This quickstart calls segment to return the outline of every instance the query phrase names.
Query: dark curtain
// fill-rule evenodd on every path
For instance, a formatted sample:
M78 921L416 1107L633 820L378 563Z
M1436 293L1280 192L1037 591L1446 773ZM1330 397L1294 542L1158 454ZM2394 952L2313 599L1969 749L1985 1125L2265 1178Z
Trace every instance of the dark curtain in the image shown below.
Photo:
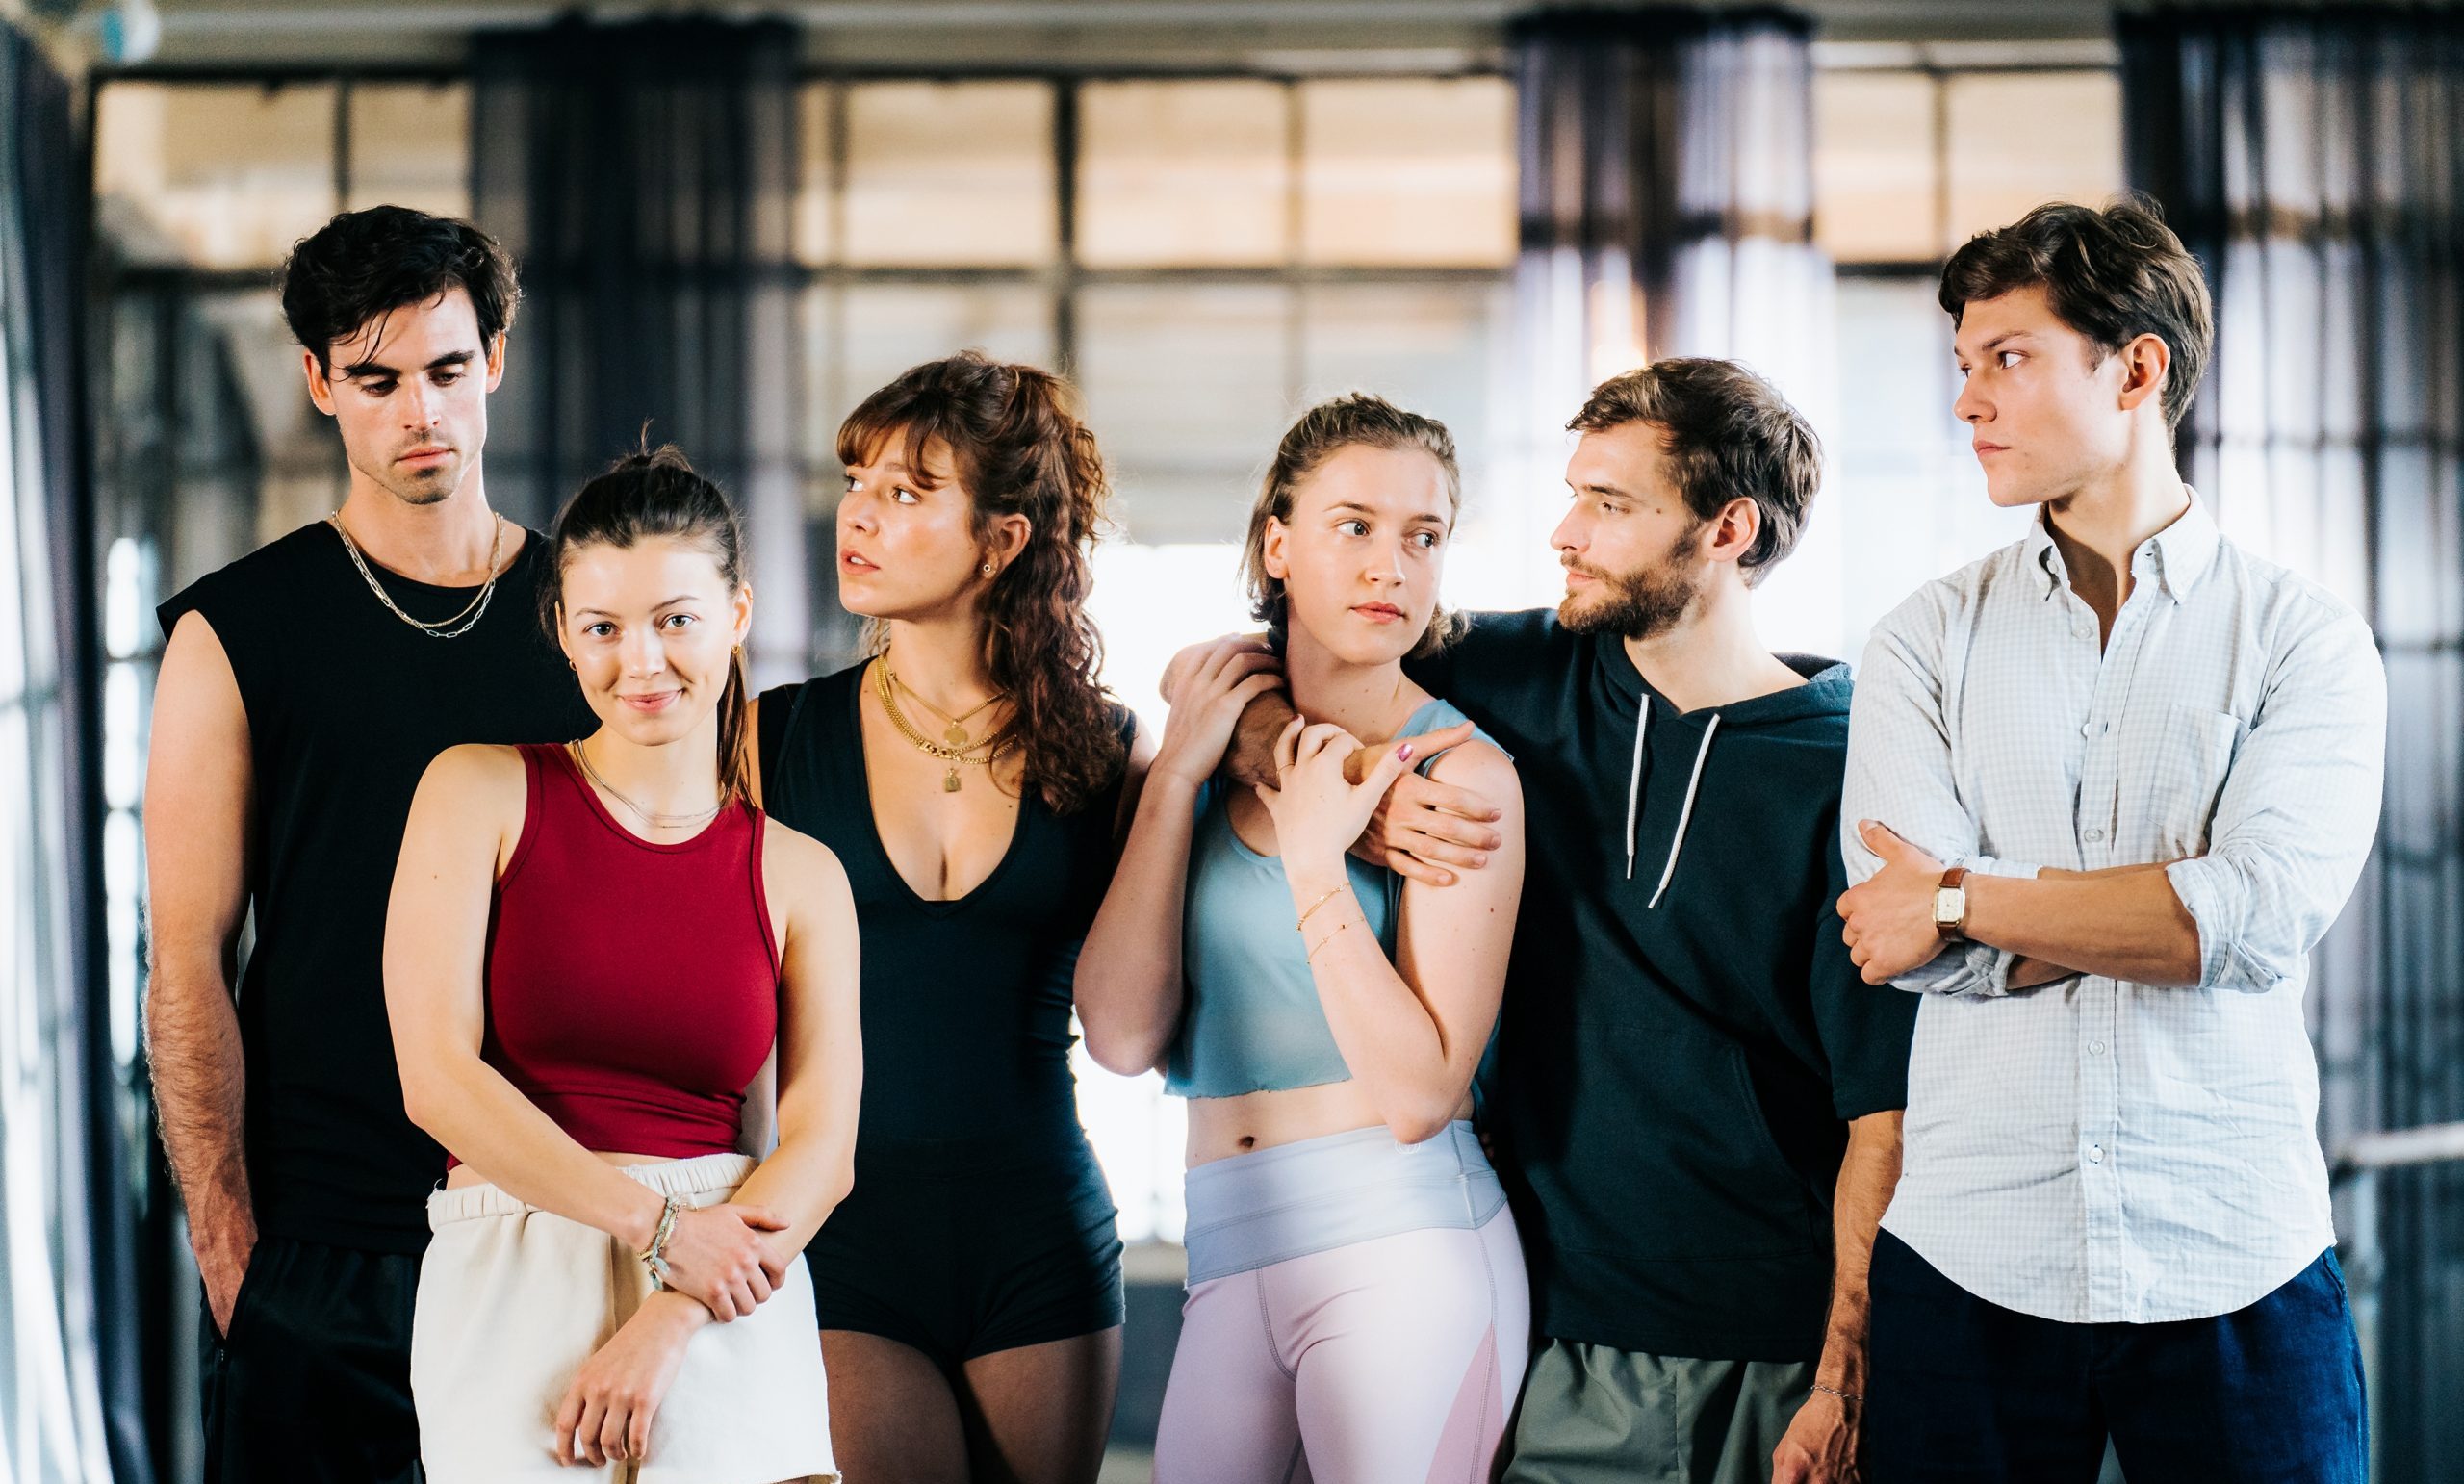
M757 611L750 652L757 683L805 676L813 651L803 498L792 456L801 380L790 232L798 167L796 32L785 24L683 19L600 26L577 17L535 32L480 34L473 42L473 215L521 260L525 300L510 342L508 376L494 399L488 464L492 497L509 512L541 525L575 488L642 439L676 443L733 498L746 519Z
M1654 9L1545 11L1517 21L1510 34L1517 89L1520 237L1515 291L1517 478L1533 491L1557 487L1563 472L1563 425L1597 382L1662 356L1702 355L1739 359L1766 376L1821 426L1831 404L1830 270L1812 243L1810 23L1784 9ZM1818 534L1782 580L1802 585L1837 562L1828 534Z
M2185 466L2237 541L2325 583L2363 609L2380 636L2392 693L2385 809L2378 848L2360 893L2321 951L2312 1010L2323 1068L2323 1130L2331 1150L2352 1134L2464 1120L2464 16L2449 9L2356 7L2161 11L2120 17L2130 178L2157 197L2210 273L2220 308L2216 363L2181 436ZM2451 1164L2391 1171L2339 1190L2339 1220L2370 1351L2380 1477L2390 1484L2424 1484L2464 1476L2464 1413L2453 1405L2464 1350L2464 1167Z
M0 549L13 568L0 584L15 600L0 620L16 653L0 665L0 713L18 762L0 782L16 795L2 806L12 900L0 905L0 920L13 923L0 966L7 1086L0 1089L0 1124L11 1124L0 1219L10 1238L0 1258L0 1322L13 1355L0 1365L0 1433L36 1480L86 1476L107 1465L118 1479L150 1479L138 1365L130 1181L132 1140L121 1125L101 946L99 646L90 490L81 454L82 236L89 197L68 87L26 38L0 23L0 395L9 400L0 413L0 513L11 523Z
M1640 359L1677 353L1728 354L1758 337L1754 320L1796 308L1807 288L1790 281L1811 261L1810 25L1793 13L1769 7L1715 11L1656 7L1639 10L1540 12L1511 28L1519 107L1520 228L1524 274L1546 281L1545 297L1578 299L1589 311L1585 327L1593 341L1633 346ZM1776 288L1784 302L1759 301Z

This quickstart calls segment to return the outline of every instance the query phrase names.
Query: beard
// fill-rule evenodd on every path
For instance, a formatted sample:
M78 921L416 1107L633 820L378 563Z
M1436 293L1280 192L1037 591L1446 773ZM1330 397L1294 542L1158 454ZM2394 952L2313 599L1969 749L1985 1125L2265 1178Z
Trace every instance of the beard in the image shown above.
M1687 560L1703 524L1699 522L1680 537L1658 560L1620 574L1568 563L1570 570L1581 572L1603 583L1605 590L1591 596L1566 595L1558 608L1559 621L1567 629L1579 634L1612 633L1624 639L1646 640L1664 634L1679 626L1691 612L1703 586L1701 568Z

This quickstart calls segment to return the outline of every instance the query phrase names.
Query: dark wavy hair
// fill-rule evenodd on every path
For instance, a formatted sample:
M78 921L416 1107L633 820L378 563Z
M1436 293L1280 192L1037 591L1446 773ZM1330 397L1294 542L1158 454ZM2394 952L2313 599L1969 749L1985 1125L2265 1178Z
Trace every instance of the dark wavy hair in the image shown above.
M331 345L352 337L376 317L406 306L429 304L453 288L462 288L471 298L484 351L511 325L521 294L512 260L493 238L471 223L398 206L386 205L337 215L315 233L295 243L280 274L280 300L289 328L328 375Z
M605 472L583 485L564 505L546 539L545 571L551 577L538 586L539 617L552 644L559 642L563 575L575 552L594 544L628 550L650 538L667 537L700 546L712 556L732 593L743 587L742 530L738 515L717 485L696 472L678 447L668 445L622 457ZM718 704L718 774L723 800L751 797L751 760L747 746L747 678L740 652L731 658L729 676Z
M1084 607L1092 585L1090 552L1105 523L1109 483L1095 438L1076 414L1074 395L1061 378L1030 365L997 363L972 350L913 368L864 399L841 424L834 447L842 464L864 465L895 438L911 476L930 485L925 453L936 442L948 448L958 482L969 495L979 538L999 516L1022 515L1031 527L1023 550L994 576L983 600L985 657L993 682L1013 703L1010 732L1024 755L1024 779L1056 813L1072 813L1120 778L1127 757L1123 736L1096 678L1101 659L1101 640ZM867 636L872 653L886 648L886 629L875 624Z

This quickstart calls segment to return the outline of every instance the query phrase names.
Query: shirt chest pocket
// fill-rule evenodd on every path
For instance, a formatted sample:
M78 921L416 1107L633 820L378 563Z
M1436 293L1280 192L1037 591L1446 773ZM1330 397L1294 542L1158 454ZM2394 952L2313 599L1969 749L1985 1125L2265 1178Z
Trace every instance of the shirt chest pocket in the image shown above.
M2153 859L2169 860L2206 853L2210 827L2244 728L2236 715L2194 705L2168 704L2124 758L2119 791L2126 802L2125 823L2135 813Z

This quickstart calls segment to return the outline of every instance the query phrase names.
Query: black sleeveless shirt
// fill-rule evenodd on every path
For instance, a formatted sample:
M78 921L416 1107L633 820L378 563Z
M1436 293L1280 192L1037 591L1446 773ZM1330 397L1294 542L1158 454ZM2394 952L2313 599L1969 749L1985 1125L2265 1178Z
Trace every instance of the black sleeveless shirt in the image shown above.
M540 631L536 597L543 539L531 533L473 628L449 640L423 634L387 610L357 573L333 527L321 522L301 528L194 582L157 610L166 636L192 610L207 622L228 658L246 712L255 787L247 889L256 934L237 996L245 1067L246 1155L257 1223L264 1234L365 1250L419 1255L429 1241L424 1199L446 1168L445 1151L406 1118L384 999L382 958L386 908L409 806L429 761L453 744L560 741L586 734L597 726L564 659ZM432 587L370 566L398 605L425 623L461 613L478 589Z
M830 846L846 869L858 913L861 944L860 1008L865 1067L858 1145L860 1157L917 1143L1015 1145L1022 1155L1075 1156L1086 1147L1076 1113L1070 1022L1076 953L1110 883L1119 791L1116 783L1066 817L1055 814L1032 787L1024 792L1009 850L983 883L953 902L921 899L896 871L880 837L871 807L859 712L864 664L761 694L759 722L764 808L775 819ZM1124 708L1117 713L1125 739L1134 724Z

